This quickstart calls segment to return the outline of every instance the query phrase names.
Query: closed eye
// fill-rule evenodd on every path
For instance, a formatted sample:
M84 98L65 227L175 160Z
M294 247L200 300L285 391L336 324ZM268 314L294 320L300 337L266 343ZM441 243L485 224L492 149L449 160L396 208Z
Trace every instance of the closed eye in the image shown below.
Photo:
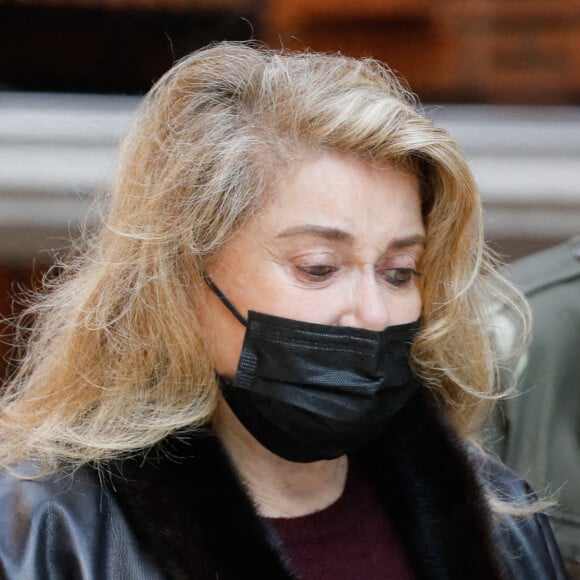
M313 265L311 266L303 266L298 268L300 272L304 274L308 278L313 281L322 281L327 279L334 273L339 269L335 266L325 265Z
M384 279L390 284L395 287L404 287L412 283L414 279L421 276L423 274L412 268L391 268L386 270L383 275Z

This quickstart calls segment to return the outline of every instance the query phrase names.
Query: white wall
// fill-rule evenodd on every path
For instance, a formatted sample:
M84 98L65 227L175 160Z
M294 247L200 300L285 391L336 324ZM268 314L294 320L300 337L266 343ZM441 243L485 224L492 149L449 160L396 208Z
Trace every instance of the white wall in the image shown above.
M67 247L67 239L76 234L97 192L106 188L113 170L117 145L129 126L138 101L136 97L53 94L0 93L0 261L15 262L47 258L46 249ZM464 147L481 190L486 214L487 238L498 242L506 253L525 253L580 232L580 108L540 108L461 106L426 106L428 114L447 129Z

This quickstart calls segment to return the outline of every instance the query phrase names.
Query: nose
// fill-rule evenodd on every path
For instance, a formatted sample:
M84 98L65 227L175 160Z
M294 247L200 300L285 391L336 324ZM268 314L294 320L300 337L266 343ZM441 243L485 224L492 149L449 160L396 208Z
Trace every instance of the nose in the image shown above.
M339 321L340 326L348 326L376 331L384 330L390 323L390 308L385 290L373 274L361 276L361 278L352 288L352 296L347 308Z

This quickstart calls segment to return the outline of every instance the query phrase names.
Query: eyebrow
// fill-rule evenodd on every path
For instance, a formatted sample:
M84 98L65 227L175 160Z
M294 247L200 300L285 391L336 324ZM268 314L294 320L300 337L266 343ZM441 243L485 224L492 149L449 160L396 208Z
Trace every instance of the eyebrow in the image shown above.
M340 229L316 225L299 225L284 230L276 236L277 239L298 236L312 236L331 241L336 241L344 243L351 242L355 239L351 234ZM389 243L389 246L398 249L419 245L424 247L426 244L425 237L420 234L416 234L394 240Z
M393 240L389 245L396 249L419 245L420 246L426 246L426 241L425 236L418 234L398 239Z
M336 228L314 225L299 225L284 230L275 237L278 238L284 238L298 236L312 236L322 238L330 241L349 242L353 240L353 236L347 232Z

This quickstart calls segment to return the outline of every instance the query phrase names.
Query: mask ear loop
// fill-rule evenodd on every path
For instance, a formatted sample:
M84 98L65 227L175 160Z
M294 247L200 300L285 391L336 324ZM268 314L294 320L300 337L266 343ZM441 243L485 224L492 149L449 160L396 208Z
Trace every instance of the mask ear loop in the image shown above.
M228 309L242 325L247 327L247 322L233 305L227 298L208 275L204 275L204 280L207 285L213 292L217 297Z

